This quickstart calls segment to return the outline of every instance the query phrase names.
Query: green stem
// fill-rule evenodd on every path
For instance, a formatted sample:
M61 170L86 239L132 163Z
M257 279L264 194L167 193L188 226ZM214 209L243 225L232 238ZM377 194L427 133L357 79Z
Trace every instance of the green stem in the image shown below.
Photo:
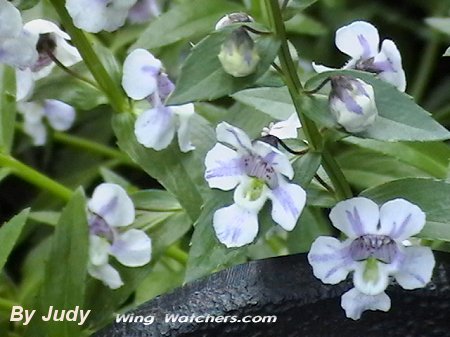
M188 260L188 255L185 251L174 245L172 246L171 246L165 251L165 255L168 257L169 257L183 265L186 265Z
M304 134L309 146L312 151L318 151L322 152L322 164L324 169L330 178L336 191L336 196L341 200L351 197L352 193L349 185L339 166L328 150L323 148L323 142L321 134L313 121L303 114L305 102L304 97L303 87L297 74L297 71L289 50L286 33L279 5L278 0L266 0L266 7L271 24L274 29L277 36L281 41L279 57L282 71L285 74L284 79L288 88L301 123Z
M65 7L65 1L57 0L49 0L58 14L64 27L72 39L73 44L76 46L86 65L89 69L100 87L108 98L113 109L117 112L124 112L129 110L126 97L121 89L108 73L93 49L90 42L83 31L75 27L70 16Z
M46 190L58 197L68 202L72 196L73 192L71 190L52 179L29 166L23 163L8 155L0 154L0 166L10 168L15 175L44 190Z
M135 167L139 167L135 163L130 160L126 155L118 150L114 149L102 144L89 140L79 137L71 135L62 132L55 131L53 134L53 139L58 142L67 145L87 151L102 156L118 160L124 164Z
M418 72L415 78L411 93L414 98L416 102L420 102L425 92L425 90L428 84L433 70L436 64L436 57L439 50L440 40L439 34L436 32L431 32L431 38L429 39L419 66L418 67Z

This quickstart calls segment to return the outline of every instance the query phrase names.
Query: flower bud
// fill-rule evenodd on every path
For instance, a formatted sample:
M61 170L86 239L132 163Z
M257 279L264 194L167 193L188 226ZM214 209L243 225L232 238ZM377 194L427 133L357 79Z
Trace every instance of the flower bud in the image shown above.
M234 13L228 14L221 18L217 23L214 30L218 30L225 27L235 23L239 23L252 22L255 20L252 17L245 13L241 12L236 12L238 13Z
M245 29L241 28L237 28L231 32L231 34L222 45L218 57L225 71L229 74L235 77L244 77L254 72L259 62L260 58L256 49L254 42Z
M372 86L359 79L346 76L336 76L331 78L331 85L332 89L329 98L329 104L330 110L338 123L347 131L353 133L362 132L371 126L374 122L378 114L375 102L374 93Z

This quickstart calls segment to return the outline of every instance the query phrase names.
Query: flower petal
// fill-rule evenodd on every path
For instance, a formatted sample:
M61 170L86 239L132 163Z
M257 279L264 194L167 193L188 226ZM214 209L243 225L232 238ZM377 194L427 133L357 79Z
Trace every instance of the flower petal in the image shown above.
M297 129L301 127L301 124L298 115L294 112L289 118L283 121L278 122L271 124L267 131L265 135L271 135L275 136L280 139L290 139L297 138L298 134Z
M265 162L269 164L274 168L277 173L280 173L290 179L292 179L294 175L294 171L289 159L285 154L269 144L265 142L261 141L255 141L253 144L253 152L263 158Z
M395 86L399 91L404 92L406 88L406 80L405 73L402 66L402 62L400 53L397 47L393 41L387 39L383 41L380 53L375 56L374 63L375 67L381 70L381 73L377 74L379 78Z
M133 202L122 187L118 185L110 183L103 183L96 187L88 203L88 207L90 211L102 217L107 223L109 225L113 227L127 226L134 222L135 216L135 212Z
M335 68L333 68L318 64L314 62L312 64L313 69L318 73L320 73L329 71L338 70Z
M336 36L335 41L336 45L339 50L355 59L368 59L375 56L377 54L379 45L379 37L377 29L374 26L367 22L361 21L356 21L348 25L340 28L336 32Z
M159 151L168 147L173 139L175 132L175 122L173 113L169 107L161 106L145 111L139 115L135 123L134 131L139 143L148 148L152 148Z
M37 35L43 34L47 34L52 33L63 38L63 39L70 40L70 36L59 28L56 24L50 21L41 19L36 19L28 22L24 25L24 29L25 29L30 32Z
M308 254L308 260L312 267L314 276L319 279L324 283L329 284L336 284L346 279L349 272L354 269L355 264L349 255L348 242L341 242L336 238L325 236L320 236L314 241Z
M119 236L110 247L110 254L112 255L122 264L129 267L136 267L145 265L151 260L151 248L152 250L151 240L144 231L136 229L131 229L119 235Z
M359 197L345 200L338 203L331 211L329 216L333 226L337 228L347 235L350 238L355 238L367 234L377 234L377 227L379 220L379 209L377 204L367 198Z
M225 143L230 145L236 149L236 150L246 152L251 152L252 144L250 139L246 133L240 129L233 126L225 122L221 122L216 128L217 141Z
M161 10L156 0L138 0L134 6L130 10L128 14L128 18L129 22L134 23L143 23L151 19L151 18L159 16L161 12Z
M194 150L195 146L191 143L190 139L191 129L190 123L191 119L195 112L193 103L183 105L179 106L171 106L170 108L175 115L177 115L179 123L177 132L178 136L178 141L181 152L188 152Z
M89 260L91 264L97 266L107 264L108 260L110 244L107 240L96 235L89 235Z
M272 201L272 219L284 229L290 231L294 228L305 205L306 201L306 193L301 186L294 184L287 183L283 177L279 175L277 188L270 190L269 197Z
M156 59L149 51L142 49L135 49L126 57L123 68L122 86L128 96L133 99L138 100L144 99L153 93L157 87L157 78L162 66L161 60Z
M30 68L23 69L25 70L16 69L16 101L24 101L31 97L32 91L33 93L35 83L32 72Z
M82 58L77 49L71 45L64 39L60 37L56 37L56 47L55 52L54 52L56 57L64 66L69 67L81 61L83 59Z
M1 0L0 3L0 38L7 38L14 37L18 35L22 29L22 20L20 12L16 7L9 2Z
M117 270L110 265L106 264L98 266L96 266L89 264L88 267L88 272L92 277L97 279L103 282L107 286L112 289L120 288L124 284Z
M50 99L44 100L44 112L50 124L55 130L62 131L68 130L73 124L75 120L75 110L72 106L58 100Z
M214 214L213 224L218 240L229 248L234 247L240 247L253 242L258 232L258 224L257 213L253 210L248 210L236 204L217 210Z
M237 152L219 143L218 142L207 154L205 160L206 171L205 172L205 178L207 181L210 188L218 188L224 190L231 190L240 182L240 176L244 173L241 158L237 153Z
M37 36L33 35L23 29L19 35L12 38L0 39L0 63L4 63L22 69L30 67L36 63L38 59L38 54L36 48L37 40Z
M382 205L380 212L380 220L381 228L379 233L390 236L393 239L400 242L420 232L425 224L425 213L417 206L404 199L394 199Z
M399 285L405 289L411 289L422 288L431 280L433 269L435 265L435 259L432 250L428 247L407 247L404 251L405 256L404 259L400 265L400 270L394 275Z
M388 295L384 292L374 296L364 294L360 292L355 288L352 289L343 294L341 300L341 306L345 311L347 317L356 320L360 318L362 313L367 310L371 310L373 311L380 310L386 312L390 309L391 305L391 301Z
M387 288L389 280L389 275L391 270L396 267L374 260L366 260L355 263L355 270L353 276L353 282L355 287L361 292L368 295L376 295L381 293ZM376 268L367 269L370 267L366 267L370 264Z
M41 122L43 121L34 122L30 122L26 120L25 119L24 127L24 131L32 140L33 145L36 146L42 146L45 144L47 137L47 130L46 126Z

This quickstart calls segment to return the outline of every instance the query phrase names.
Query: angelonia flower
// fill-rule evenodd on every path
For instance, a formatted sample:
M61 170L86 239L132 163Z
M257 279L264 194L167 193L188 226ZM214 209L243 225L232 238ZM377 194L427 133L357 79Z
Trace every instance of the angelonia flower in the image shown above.
M103 30L110 32L114 31L124 25L128 16L128 12L135 4L138 0L67 0L65 5L67 10L72 18L75 26L88 32L97 33Z
M43 120L46 119L48 123L54 130L61 131L67 131L74 123L76 114L75 110L72 106L58 100L51 99L47 99L42 102L18 102L17 107L18 111L24 116L24 131L32 140L34 146L41 146L45 144L47 137L47 128Z
M29 33L23 26L22 19L19 10L12 5L9 1L4 0L0 0L0 63L6 64L17 68L24 69L33 65L37 61L38 57L36 49L37 37Z
M282 121L276 122L271 122L268 126L263 128L261 135L263 137L271 135L276 137L279 139L294 139L298 137L297 129L301 127L301 124L298 115L294 113L287 119Z
M260 60L260 57L254 42L247 31L242 27L238 27L232 31L221 46L221 49L218 57L225 71L229 74L235 77L244 77L254 73Z
M205 160L205 178L211 188L216 188L227 191L234 189L234 204L217 210L213 218L213 224L218 240L228 247L240 247L253 242L258 232L258 214L268 198L272 201L271 218L284 229L290 231L294 228L306 202L306 194L302 187L288 182L294 177L294 172L287 156L276 148L260 140L252 141L243 131L223 121L215 128L218 142L207 154Z
M123 69L122 86L129 97L136 100L146 99L151 103L152 108L140 113L135 124L135 134L139 143L146 147L159 151L168 147L177 132L179 148L183 152L189 152L195 148L190 141L190 119L195 113L193 103L177 106L169 106L165 104L165 101L175 87L168 77L163 71L161 61L153 56L151 53L143 49L136 49L128 55L124 63Z
M333 76L331 79L331 91L329 95L329 108L336 121L349 132L356 133L364 131L374 123L378 113L375 101L374 92L372 86L359 79L346 76Z
M17 92L16 99L19 101L27 99L32 93L35 81L44 77L48 76L55 65L54 59L56 59L68 68L82 60L82 59L77 49L68 43L70 36L64 32L54 23L46 20L38 19L26 23L24 27L29 33L36 37L37 41L36 49L38 53L38 59L28 68L16 71L17 85Z
M406 82L405 73L402 67L401 55L395 44L392 40L384 39L381 45L381 49L379 49L380 38L377 30L372 24L362 21L356 21L348 25L340 28L336 32L335 42L338 49L352 58L347 63L342 69L354 69L368 72L376 74L379 78L393 85L400 91L405 91L406 87ZM312 63L314 68L318 72L330 71L334 69Z
M158 0L138 0L129 11L128 16L128 21L135 24L142 23L148 21L152 18L159 16L161 14L161 10L157 1Z
M146 265L151 259L151 240L144 231L136 229L125 229L135 221L135 209L132 201L123 188L118 185L110 183L103 183L96 187L91 198L88 203L89 216L88 220L89 228L89 256L88 273L93 277L101 281L107 286L112 289L116 289L122 286L123 282L117 270L109 264L109 255L113 256L118 262L125 266L132 267L138 267Z
M321 236L315 240L308 255L308 259L313 269L313 274L323 282L329 284L336 284L346 279L349 273L353 271L353 281L354 287L342 296L341 304L349 318L358 319L365 310L376 310L389 311L391 304L390 299L385 291L389 283L389 277L392 276L402 288L410 290L424 287L431 279L435 261L432 251L429 247L413 246L408 239L421 231L425 224L425 215L419 207L403 199L394 199L383 204L380 208L371 200L361 197L356 197L338 203L331 211L329 216L333 225L348 237L342 242L333 237Z

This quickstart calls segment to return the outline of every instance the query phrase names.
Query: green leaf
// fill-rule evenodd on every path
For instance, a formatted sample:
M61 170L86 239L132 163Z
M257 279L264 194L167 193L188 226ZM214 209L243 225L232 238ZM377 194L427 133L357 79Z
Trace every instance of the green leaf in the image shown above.
M201 214L194 226L194 233L191 240L191 247L189 253L189 257L186 271L185 282L191 282L196 279L203 277L228 266L236 260L245 256L246 252L246 248L235 248L229 249L218 241L215 234L213 226L213 218L214 212L218 209L229 205L232 203L231 199L232 193L214 190L212 190L209 198L206 198L206 202Z
M293 114L297 114L287 87L273 88L264 87L266 88L255 88L243 90L230 95L236 100L244 104L254 108L278 120L285 120Z
M289 33L311 35L315 36L327 34L327 29L325 25L311 17L306 15L302 13L300 13L285 22L287 32Z
M63 210L55 230L53 238L41 294L41 309L42 313L46 313L51 305L56 309L74 309L78 306L83 309L87 271L88 251L88 229L86 209L86 201L82 190L77 190L72 198ZM75 322L64 321L60 322L50 322L46 323L47 331L49 337L66 337L79 336L81 333L81 327Z
M357 135L363 138L369 138L388 141L428 141L445 140L450 138L450 134L446 129L433 119L429 113L419 106L407 95L399 91L389 84L376 78L370 74L358 71L344 70L340 70L321 73L308 80L305 87L308 91L314 88L328 77L339 74L357 77L372 85L374 89L376 104L378 109L379 115L375 123L367 130ZM322 110L316 113L324 113Z
M15 72L14 68L0 65L0 151L4 153L9 153L11 150L14 134L14 126L16 118L16 91Z
M304 155L300 157L296 158L296 159L292 164L295 174L294 178L292 182L300 185L304 188L308 187L309 184L318 170L320 166L321 162L321 154L314 152L309 152Z
M174 7L151 22L146 30L141 35L139 39L131 46L130 50L138 48L153 49L168 45L181 40L204 35L213 30L216 22L224 15L230 13L240 11L242 7L230 1L193 0Z
M401 143L403 142L390 143L367 139L363 139L356 137L346 137L343 142L354 144L359 147L367 149L396 158L405 163L412 165L437 178L445 179L447 176L447 170L450 160L450 149L445 143L429 142L415 142Z
M319 0L293 0L291 5L289 5L298 9L303 10L317 2Z
M169 104L181 104L193 101L211 100L228 95L250 86L267 71L277 54L280 44L280 42L271 36L262 36L258 38L255 44L261 58L255 72L248 76L240 78L236 78L225 72L218 58L222 44L231 32L232 27L214 32L200 42L194 47L182 66L180 76L177 82L175 90L169 99Z
M446 18L430 17L431 18L426 18L425 21L428 25L437 30L445 34L450 35L450 18Z
M19 4L15 6L19 9L23 11L23 10L27 10L32 8L38 4L40 0L20 0Z
M52 226L56 226L60 218L60 212L54 211L34 211L29 213L29 219L35 221L39 223L46 224Z
M7 259L20 235L25 224L30 210L26 209L14 217L8 222L4 224L0 227L0 272L2 271Z
M364 191L360 194L381 204L395 198L403 198L419 206L426 214L426 219L427 223L418 236L424 238L434 240L450 241L450 183L442 181L422 178L410 178L393 181Z
M104 181L109 183L113 183L118 185L124 188L128 193L134 192L139 189L126 179L125 178L106 167L100 167L100 173Z
M118 140L119 147L125 152L151 176L156 179L170 192L177 198L192 220L195 221L199 215L201 206L203 201L196 183L192 179L181 157L193 156L193 154L183 154L179 151L178 145L173 144L163 151L156 151L146 148L139 144L134 136L134 117L129 114L120 114L115 116L112 124ZM198 164L196 170L199 171Z

